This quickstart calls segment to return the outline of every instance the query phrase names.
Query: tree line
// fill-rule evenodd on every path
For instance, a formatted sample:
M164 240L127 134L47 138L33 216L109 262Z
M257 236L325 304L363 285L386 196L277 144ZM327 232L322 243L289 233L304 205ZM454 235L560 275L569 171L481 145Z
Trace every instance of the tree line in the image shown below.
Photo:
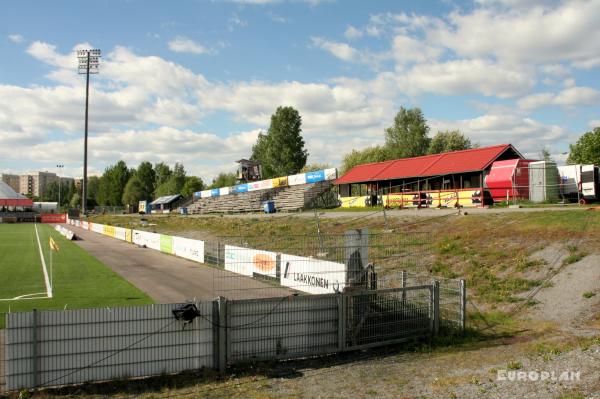
M122 160L108 167L101 176L93 176L88 179L88 205L93 206L97 205L118 206L135 204L141 200L151 200L164 195L179 194L190 196L199 190L232 186L238 183L237 172L220 172L207 187L198 176L188 176L182 164L176 163L172 169L163 162L154 164L144 161L136 169L130 168ZM384 130L384 144L351 151L343 156L340 173L345 173L356 165L474 148L479 146L458 130L437 132L434 137L429 136L430 128L420 108L401 108L395 116L392 125ZM329 164L307 163L308 155L302 135L302 117L295 108L279 106L271 117L270 125L266 132L260 132L249 158L261 163L263 179L291 175L298 173L329 168ZM589 163L600 164L600 126L581 136L575 144L571 144L567 163ZM79 206L82 193L71 184L62 184L61 189L61 205ZM58 184L54 183L49 186L44 200L56 201L58 197ZM546 160L550 159L549 151L545 148L540 152Z

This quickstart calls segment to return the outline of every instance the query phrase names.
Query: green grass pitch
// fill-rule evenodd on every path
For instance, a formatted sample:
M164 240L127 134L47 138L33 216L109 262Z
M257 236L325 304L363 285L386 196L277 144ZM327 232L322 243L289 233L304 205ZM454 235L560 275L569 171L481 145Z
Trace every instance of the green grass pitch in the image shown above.
M151 298L115 273L98 260L72 242L67 240L49 225L37 225L41 245L48 272L52 276L53 298L6 300L26 295L39 294L45 297L46 287L34 224L0 224L0 328L4 328L4 313L37 309L67 309L98 307L110 307L153 303ZM50 260L49 238L51 235L61 250L52 253L52 267Z

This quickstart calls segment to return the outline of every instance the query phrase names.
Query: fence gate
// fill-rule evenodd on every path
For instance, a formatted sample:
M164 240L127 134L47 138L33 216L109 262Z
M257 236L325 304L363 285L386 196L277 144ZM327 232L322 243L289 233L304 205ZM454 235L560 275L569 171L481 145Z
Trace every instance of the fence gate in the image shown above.
M432 284L405 288L401 290L395 289L350 293L343 296L346 310L343 314L345 327L344 332L345 349L355 349L394 343L431 335L436 329L439 312L436 312L434 304L435 288Z

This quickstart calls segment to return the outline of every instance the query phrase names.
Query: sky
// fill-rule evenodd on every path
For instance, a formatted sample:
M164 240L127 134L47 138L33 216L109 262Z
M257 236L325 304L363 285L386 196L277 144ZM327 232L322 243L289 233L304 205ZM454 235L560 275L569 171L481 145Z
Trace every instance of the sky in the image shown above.
M302 0L160 1L137 0L57 1L50 2L17 0L3 2L0 29L0 173L22 173L37 170L57 171L56 164L64 164L63 176L82 177L85 88L85 76L77 73L76 49L101 48L100 74L91 76L88 174L98 174L122 158L131 168L144 161L184 164L189 175L199 175L208 183L217 173L235 171L235 160L249 156L259 132L266 131L277 106L294 106L302 116L303 135L311 162L339 166L345 152L383 143L385 128L391 126L399 108L421 107L434 136L438 131L458 129L480 146L511 143L527 157L537 158L546 147L560 164L565 161L569 145L600 122L600 0L578 1L529 0L421 1Z

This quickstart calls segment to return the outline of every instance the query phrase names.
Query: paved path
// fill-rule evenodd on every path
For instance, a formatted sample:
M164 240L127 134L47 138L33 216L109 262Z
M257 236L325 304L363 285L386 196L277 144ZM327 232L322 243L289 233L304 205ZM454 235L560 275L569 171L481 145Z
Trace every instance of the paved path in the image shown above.
M74 242L140 289L160 303L169 303L180 302L194 299L209 300L221 295L230 299L257 298L289 295L291 291L247 277L201 264L146 248L141 248L133 244L111 238L73 226L64 225L83 239Z

